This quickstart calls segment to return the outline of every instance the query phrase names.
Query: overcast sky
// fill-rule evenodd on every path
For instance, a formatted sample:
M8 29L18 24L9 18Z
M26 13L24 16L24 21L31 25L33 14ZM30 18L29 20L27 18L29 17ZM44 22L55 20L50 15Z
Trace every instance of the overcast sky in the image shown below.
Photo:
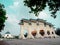
M30 9L28 7L24 6L24 5L23 1L25 0L0 0L0 4L1 3L5 5L5 9L7 13L6 14L6 15L8 18L5 23L5 27L3 31L0 33L5 34L8 30L11 34L15 35L19 35L20 33L20 28L19 24L18 24L21 19L24 18L28 19L32 18L36 19L37 18L43 19L48 21L46 22L49 22L53 24L53 26L54 24L56 28L60 27L60 20L59 22L60 16L60 11L58 11L57 16L57 18L55 19L50 16L50 13L48 9L48 6L45 8L46 9L41 12L40 13L38 17L34 16L34 14L30 14L29 11Z

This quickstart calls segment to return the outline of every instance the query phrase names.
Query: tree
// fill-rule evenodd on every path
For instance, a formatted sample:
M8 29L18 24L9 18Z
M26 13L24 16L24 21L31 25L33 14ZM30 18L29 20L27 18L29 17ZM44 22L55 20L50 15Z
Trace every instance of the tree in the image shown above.
M7 18L6 16L6 12L4 8L5 8L3 4L0 3L0 33L2 29L3 31L5 24L4 23Z
M57 35L60 35L60 28L57 28L55 32L56 32Z
M1 33L0 35L0 39L2 37Z
M30 13L34 13L36 17L37 15L38 17L39 12L45 9L46 6L49 6L49 12L50 10L52 15L51 16L55 18L56 18L57 15L56 14L58 10L59 12L60 8L60 0L24 0L24 5L30 8L32 10L28 12Z
M15 36L16 39L19 39L19 36Z

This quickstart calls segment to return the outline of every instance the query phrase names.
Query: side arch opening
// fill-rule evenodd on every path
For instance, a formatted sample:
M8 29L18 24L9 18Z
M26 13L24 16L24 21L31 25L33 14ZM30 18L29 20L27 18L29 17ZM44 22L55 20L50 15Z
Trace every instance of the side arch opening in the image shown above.
M47 31L47 34L50 35L50 31Z
M26 38L28 35L28 30L24 30L24 37Z
M38 31L34 30L30 33L35 37L36 36L37 32Z
M39 32L43 37L45 33L44 30L40 30Z

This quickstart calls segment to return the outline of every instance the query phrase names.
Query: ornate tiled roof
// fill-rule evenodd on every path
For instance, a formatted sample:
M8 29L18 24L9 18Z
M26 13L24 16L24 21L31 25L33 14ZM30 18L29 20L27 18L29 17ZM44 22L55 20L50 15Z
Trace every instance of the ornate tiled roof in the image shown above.
M53 26L51 23L47 22L45 21L47 20L39 19L22 19L19 24L22 25L23 25L24 22L29 23L33 22L34 23L38 22L42 22L46 24L46 25Z
M36 19L31 19L28 21L36 23Z
M41 19L37 19L38 22L46 22L46 20Z
M45 23L50 26L54 26L54 25L48 22Z

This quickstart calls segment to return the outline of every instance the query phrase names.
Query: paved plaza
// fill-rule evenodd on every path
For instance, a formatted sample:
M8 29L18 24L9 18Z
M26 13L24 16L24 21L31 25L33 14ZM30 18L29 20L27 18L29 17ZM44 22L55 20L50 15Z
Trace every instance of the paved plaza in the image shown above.
M2 44L0 44L0 45L60 45L60 38L45 38L43 39L12 39L8 40L0 41L0 43L4 43ZM5 43L6 43L7 44L5 44Z

